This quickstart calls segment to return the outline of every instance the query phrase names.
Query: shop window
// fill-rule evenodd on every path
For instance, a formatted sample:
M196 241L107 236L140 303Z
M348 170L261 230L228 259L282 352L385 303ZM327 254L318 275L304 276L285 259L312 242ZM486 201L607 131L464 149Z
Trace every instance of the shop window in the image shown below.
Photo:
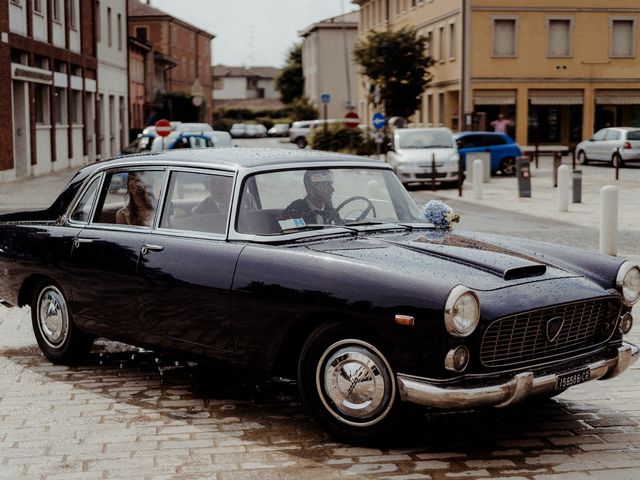
M631 19L613 19L611 22L611 57L631 57L635 56L635 21Z
M571 36L572 23L570 19L548 19L547 27L548 39L548 47L547 52L549 57L566 57L571 56L572 45Z
M512 57L516 56L517 52L516 44L517 20L512 18L502 19L493 19L493 56L500 57Z

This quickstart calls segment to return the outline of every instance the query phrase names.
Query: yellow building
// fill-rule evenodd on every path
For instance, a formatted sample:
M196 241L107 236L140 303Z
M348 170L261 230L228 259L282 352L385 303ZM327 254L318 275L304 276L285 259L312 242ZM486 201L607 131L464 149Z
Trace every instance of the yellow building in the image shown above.
M490 123L500 114L513 121L509 131L521 145L536 143L566 144L579 142L603 126L623 125L640 126L640 63L638 59L638 24L640 5L639 0L509 0L352 0L360 6L359 38L365 38L369 30L412 26L429 39L429 52L436 62L431 69L434 78L422 97L422 106L411 120L418 126L446 126L455 130L491 129ZM360 89L359 114L369 119L373 110L364 99L364 79Z

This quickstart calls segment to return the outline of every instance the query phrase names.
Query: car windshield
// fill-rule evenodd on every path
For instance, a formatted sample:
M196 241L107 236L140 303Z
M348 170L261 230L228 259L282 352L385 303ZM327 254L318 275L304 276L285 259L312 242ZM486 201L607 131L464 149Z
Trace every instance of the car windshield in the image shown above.
M387 169L365 168L313 168L261 173L249 177L244 181L240 198L236 228L241 233L260 235L279 235L301 230L320 229L359 224L413 223L425 221L419 208L404 189L393 172Z
M398 148L402 149L423 148L453 148L453 141L452 136L449 132L430 130L432 131L416 130L407 129L405 130L398 130L396 134L398 135Z

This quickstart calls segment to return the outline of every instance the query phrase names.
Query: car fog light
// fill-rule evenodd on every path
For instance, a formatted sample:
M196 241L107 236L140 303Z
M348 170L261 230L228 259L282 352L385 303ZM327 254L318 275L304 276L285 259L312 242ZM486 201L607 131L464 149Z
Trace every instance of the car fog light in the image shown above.
M449 334L458 337L465 337L473 333L478 324L480 316L480 308L479 301L475 293L465 287L459 285L454 288L449 295L445 304L444 317L446 328Z
M636 303L640 297L640 267L630 262L624 262L619 268L616 280L616 286L622 293L625 304L630 306Z
M445 361L445 368L450 371L461 372L465 370L469 362L469 357L470 357L468 349L464 346L459 346L450 350L447 354Z
M633 318L631 313L627 312L621 317L620 324L620 330L621 330L623 334L625 334L629 333L633 325Z

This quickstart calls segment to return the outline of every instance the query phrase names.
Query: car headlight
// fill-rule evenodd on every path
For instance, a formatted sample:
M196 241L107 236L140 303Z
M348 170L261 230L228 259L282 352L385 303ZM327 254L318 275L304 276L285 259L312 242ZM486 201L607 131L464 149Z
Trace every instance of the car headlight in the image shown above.
M640 297L640 267L639 267L631 262L626 261L619 268L616 280L616 286L620 291L622 293L625 304L629 306L634 305Z
M450 293L445 304L444 317L446 328L449 334L458 337L465 337L473 333L478 324L480 316L480 306L479 301L475 293L468 288L458 285Z

